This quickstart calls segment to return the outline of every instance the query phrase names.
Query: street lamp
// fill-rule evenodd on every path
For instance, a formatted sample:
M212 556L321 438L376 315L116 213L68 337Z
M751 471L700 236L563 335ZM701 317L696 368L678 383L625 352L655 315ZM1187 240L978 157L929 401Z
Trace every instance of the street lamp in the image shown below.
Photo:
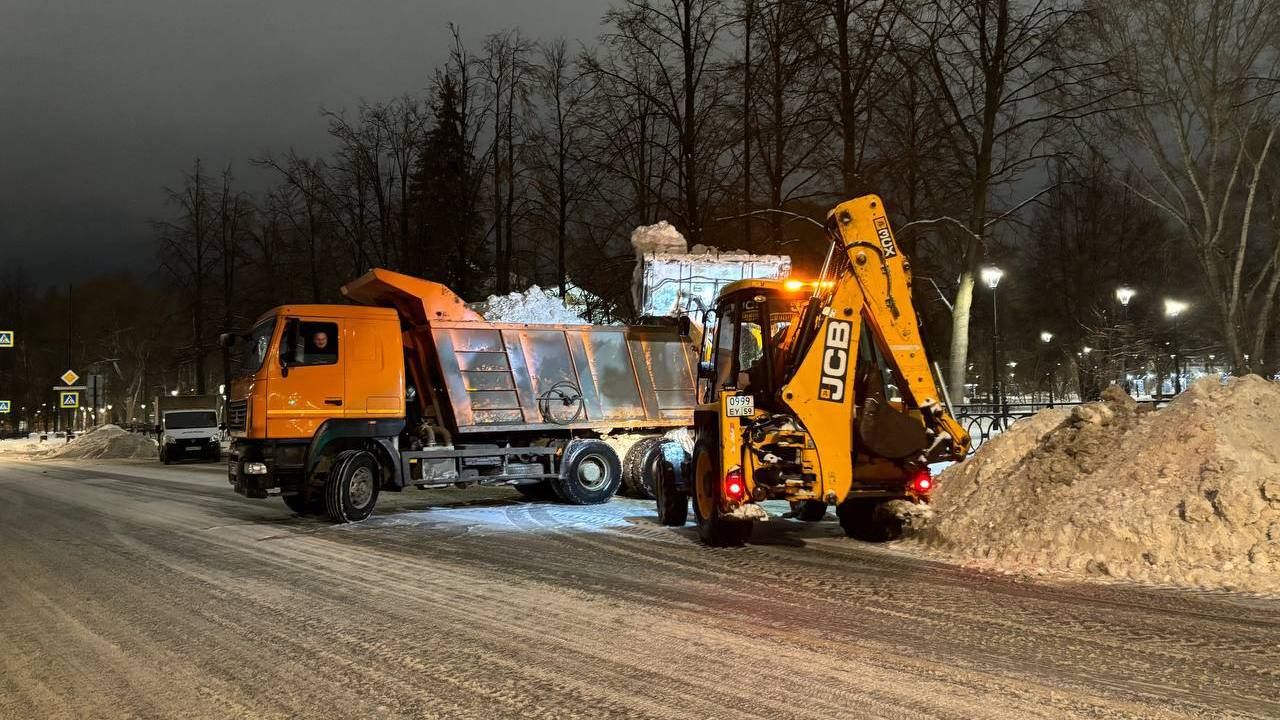
M1123 307L1127 308L1132 298L1136 295L1136 291L1126 286L1123 286L1116 289L1115 295L1117 299Z
M1001 407L1001 386L1003 382L1001 378L999 356L1000 345L999 340L998 312L997 295L996 290L1004 274L1000 268L993 266L983 267L980 274L982 280L992 292L992 381L992 399L993 409ZM1003 430L1003 421L999 425Z
M1048 406L1052 408L1054 403L1053 392L1053 371L1051 367L1044 374L1044 379L1047 385L1048 401ZM1053 340L1054 334L1048 331L1041 331L1039 336L1042 346L1047 348L1049 344ZM1037 355L1037 363L1041 362L1044 353L1040 351Z
M1189 307L1188 303L1168 298L1164 301L1165 315L1173 321L1173 343L1174 354L1170 357L1174 358L1174 367L1175 395L1182 392L1180 347L1179 324L1178 319Z

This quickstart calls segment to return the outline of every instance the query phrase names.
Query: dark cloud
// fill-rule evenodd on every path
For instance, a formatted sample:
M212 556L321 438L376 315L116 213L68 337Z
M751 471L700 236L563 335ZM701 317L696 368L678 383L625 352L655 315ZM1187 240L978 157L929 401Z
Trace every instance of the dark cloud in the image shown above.
M325 0L223 0L217 3L174 0L0 0L0 247L0 262L21 261L42 283L122 266L151 266L148 220L164 212L161 187L176 183L197 154L214 169L232 161L246 183L260 185L264 179L246 161L269 150L321 151L328 147L318 109L352 107L362 98L377 100L423 89L448 52L448 22L459 24L474 50L487 32L517 26L530 37L592 39L609 0L367 0L360 2Z

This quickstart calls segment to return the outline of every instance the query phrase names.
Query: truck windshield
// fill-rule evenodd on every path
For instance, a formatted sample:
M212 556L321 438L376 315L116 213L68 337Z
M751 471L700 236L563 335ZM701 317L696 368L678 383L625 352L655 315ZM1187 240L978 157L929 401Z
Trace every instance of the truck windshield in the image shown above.
M237 344L236 348L238 352L235 364L237 376L253 375L262 367L273 335L276 322L275 316L263 321L253 328L246 341Z
M212 428L217 426L216 412L200 410L201 411L173 411L164 413L164 424L166 429L174 430L181 429Z

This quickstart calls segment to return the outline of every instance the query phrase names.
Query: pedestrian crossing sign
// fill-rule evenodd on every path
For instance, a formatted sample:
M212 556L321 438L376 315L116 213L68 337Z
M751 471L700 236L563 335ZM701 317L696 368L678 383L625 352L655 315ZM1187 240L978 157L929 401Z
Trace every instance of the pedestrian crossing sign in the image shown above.
M75 391L64 392L60 392L60 408L65 409L75 409L79 407L79 393Z
M14 347L14 335L13 331L7 330L0 330L0 347L6 347L10 348Z
M8 414L11 410L11 402L8 400L0 400L0 414Z

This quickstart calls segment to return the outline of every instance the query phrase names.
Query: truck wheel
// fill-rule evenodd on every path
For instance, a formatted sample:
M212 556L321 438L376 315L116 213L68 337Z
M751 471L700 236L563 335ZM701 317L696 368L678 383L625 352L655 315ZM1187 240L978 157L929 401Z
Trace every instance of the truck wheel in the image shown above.
M621 483L621 464L615 451L603 441L591 439L571 441L565 451L559 477L553 481L556 492L565 502L579 505L606 503L617 491Z
M324 484L324 498L326 514L334 523L361 522L370 515L376 503L380 485L380 470L378 462L369 452L361 450L347 450L338 454Z
M826 503L820 500L803 500L791 502L791 508L793 517L805 522L817 522L823 520L826 514L827 508Z
M678 479L675 475L675 470L669 463L660 460L654 469L656 475L654 479L658 518L660 524L670 527L682 527L687 523L689 500L688 493L678 489Z
M837 515L841 526L848 537L869 542L884 542L896 539L902 535L903 522L886 509L887 500L880 498L860 498L858 499L846 499L837 506Z
M647 484L645 479L646 470L663 438L659 437L646 437L633 444L626 454L623 464L623 488L625 493L631 496L646 499L654 499L654 494L651 475Z
M723 517L720 512L720 500L722 484L718 456L713 446L708 443L700 443L695 446L693 463L694 489L693 507L700 538L705 544L715 547L734 547L743 545L751 534L753 525L751 521L738 520Z

